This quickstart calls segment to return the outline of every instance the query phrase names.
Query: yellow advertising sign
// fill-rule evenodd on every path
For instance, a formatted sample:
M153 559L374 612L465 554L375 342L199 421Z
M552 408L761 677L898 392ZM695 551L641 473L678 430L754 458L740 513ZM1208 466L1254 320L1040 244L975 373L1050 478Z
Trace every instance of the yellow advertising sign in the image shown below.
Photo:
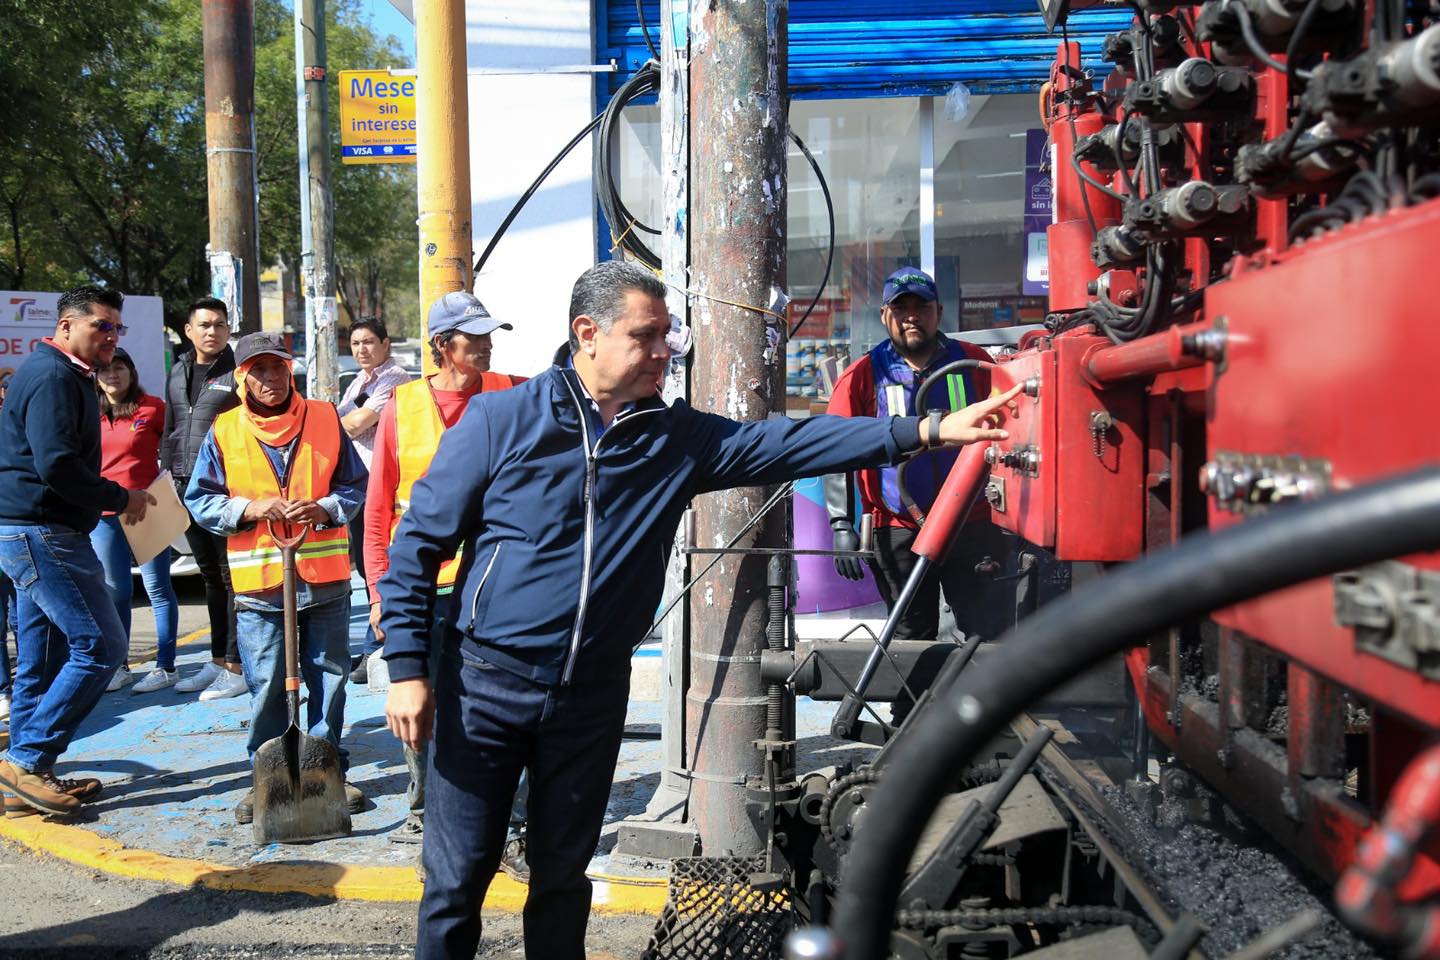
M415 79L409 76L393 76L389 70L342 70L339 75L341 144L341 159L344 164L416 163L416 134Z

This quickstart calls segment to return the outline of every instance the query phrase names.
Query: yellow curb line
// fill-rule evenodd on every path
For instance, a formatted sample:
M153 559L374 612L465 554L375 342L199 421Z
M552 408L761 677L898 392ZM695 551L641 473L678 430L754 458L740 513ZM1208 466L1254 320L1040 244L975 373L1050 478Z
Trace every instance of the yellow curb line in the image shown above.
M151 851L131 848L83 829L38 818L0 819L0 837L20 844L30 850L116 876L227 891L247 891L273 894L296 893L325 898L386 902L418 902L423 889L412 867L361 866L313 862L259 864L238 868L201 860L173 857ZM652 882L641 885L618 878L601 878L595 881L592 912L607 914L659 914L666 899L665 885ZM491 884L484 905L488 910L517 913L523 908L528 888L498 873Z

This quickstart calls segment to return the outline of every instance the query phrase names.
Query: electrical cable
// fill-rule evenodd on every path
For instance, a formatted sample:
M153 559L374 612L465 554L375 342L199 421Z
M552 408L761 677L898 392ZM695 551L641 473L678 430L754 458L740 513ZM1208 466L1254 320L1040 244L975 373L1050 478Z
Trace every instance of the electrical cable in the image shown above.
M815 174L821 189L827 212L829 236L825 266L821 282L815 295L802 315L790 329L787 338L793 338L813 312L827 287L833 265L836 243L836 220L833 200L828 184L815 157L800 137L791 130L789 134L791 140L799 147Z
M651 59L619 88L606 105L599 127L592 156L592 179L601 210L612 232L614 248L622 251L653 270L661 269L660 257L641 239L634 234L636 230L655 236L660 236L660 230L640 222L624 203L611 165L612 147L624 107L637 98L658 91L660 83L659 63Z
M989 657L977 661L942 689L932 688L929 706L916 714L889 747L893 756L868 799L864 828L857 831L843 868L833 927L850 960L875 960L886 955L906 863L956 769L962 768L1016 716L1053 689L1105 659L1163 629L1288 586L1388 559L1433 549L1440 544L1440 469L1431 467L1305 503L1290 504L1213 534L1197 534L1042 607L992 645Z
M636 0L635 5L637 19L641 28L645 43L652 57L656 62L660 62L662 58L656 46L651 38L647 21L643 9L642 0Z
M499 225L475 263L473 273L479 275L497 244L524 206L553 171L574 148L597 127L603 117L603 113L594 118L574 136L548 164L520 197Z
M1249 10L1239 0L1228 0L1228 6L1235 12L1245 44L1253 57L1267 67L1281 73L1307 80L1311 78L1311 72L1289 66L1274 59L1264 48L1256 34Z

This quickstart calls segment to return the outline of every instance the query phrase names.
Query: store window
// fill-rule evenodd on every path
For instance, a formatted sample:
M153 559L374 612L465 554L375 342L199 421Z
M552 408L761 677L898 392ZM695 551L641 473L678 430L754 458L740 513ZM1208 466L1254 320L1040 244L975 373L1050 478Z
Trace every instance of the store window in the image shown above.
M1044 131L1039 130L1035 96L1027 94L970 97L964 114L947 111L945 98L934 99L935 273L949 329L978 329L1042 321L1046 305L1043 279L1043 215L1048 215L1049 181L1034 161L1043 156ZM1027 225L1027 209L1043 209L1042 218L1032 215Z
M879 301L885 277L901 265L922 265L930 254L944 309L942 328L951 331L1040 321L1045 311L1044 289L1024 280L1036 268L1036 222L1026 223L1027 200L1049 185L1033 169L1027 174L1027 139L1034 141L1037 102L1032 94L972 96L963 115L946 112L946 98L932 98L923 110L919 97L793 101L790 125L812 152L831 190L836 224L834 263L821 300L789 344L787 387L794 413L825 397L828 371L841 369L883 340ZM788 156L788 279L792 325L819 291L830 237L824 195L807 159L792 143ZM659 180L659 112L656 106L627 107L619 140L622 199L642 223L661 223ZM933 218L921 218L921 156L933 156Z

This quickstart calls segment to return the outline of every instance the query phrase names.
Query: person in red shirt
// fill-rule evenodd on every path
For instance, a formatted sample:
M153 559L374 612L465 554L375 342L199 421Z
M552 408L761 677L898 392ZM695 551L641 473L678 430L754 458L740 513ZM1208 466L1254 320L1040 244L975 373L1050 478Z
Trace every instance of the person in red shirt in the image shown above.
M460 420L472 398L483 392L507 389L528 378L490 372L491 333L512 327L493 318L477 297L459 290L445 295L433 305L428 318L431 352L437 373L396 387L391 400L382 411L374 444L365 507L365 565L371 603L370 622L383 645L377 584L388 570L388 554L393 533L408 505L414 483L423 476L435 454L442 434ZM410 814L390 838L397 842L418 843L422 841L426 756L405 747L405 756L411 779L407 792ZM523 835L528 784L522 779L514 801L501 866L513 880L528 882ZM461 559L458 555L441 568L436 594L446 601L453 590ZM437 668L443 641L432 643L431 673ZM437 614L434 622L441 627L449 620Z
M159 475L158 454L165 420L163 400L143 391L133 361L126 351L117 347L112 362L97 368L102 456L101 475L128 489L145 490ZM170 579L171 556L168 547L139 568L155 619L158 645L155 668L135 684L134 693L148 693L174 685L178 679L175 662L178 621L178 601ZM105 514L91 534L92 543L104 569L105 578L128 639L131 625L132 565L134 559L117 515ZM112 676L107 691L118 690L135 681L127 663Z

